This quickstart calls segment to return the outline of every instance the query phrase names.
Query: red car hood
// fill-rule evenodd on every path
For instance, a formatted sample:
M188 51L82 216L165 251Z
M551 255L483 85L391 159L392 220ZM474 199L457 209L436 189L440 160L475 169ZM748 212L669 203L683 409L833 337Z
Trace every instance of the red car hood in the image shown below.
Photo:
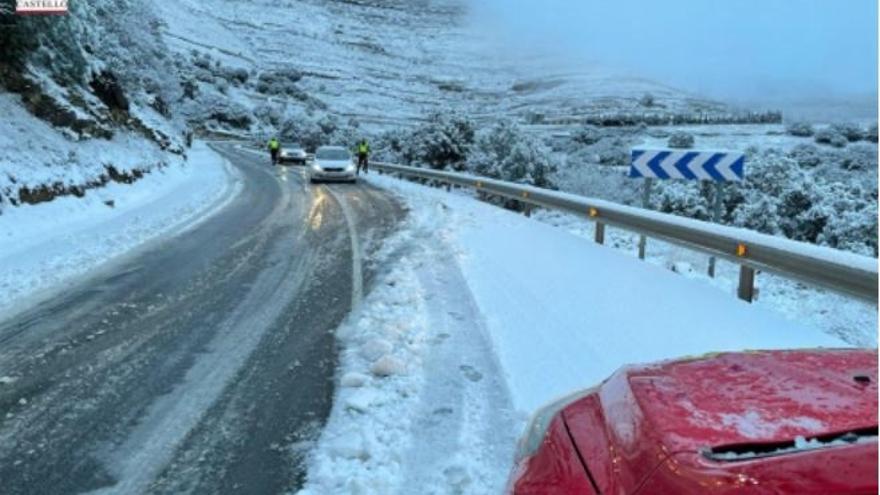
M631 493L644 484L649 476L666 468L686 472L714 472L719 476L733 465L743 466L743 462L712 461L705 455L709 450L741 452L768 450L791 443L798 437L810 438L877 427L877 353L872 350L810 350L806 351L773 351L721 354L642 367L627 368L617 373L601 386L598 392L569 406L562 412L576 445L603 493ZM768 465L779 462L780 457L757 457L747 463L763 462ZM867 462L873 462L872 474L876 473L877 454L875 442ZM819 450L810 456L816 461ZM825 453L839 449L820 449Z

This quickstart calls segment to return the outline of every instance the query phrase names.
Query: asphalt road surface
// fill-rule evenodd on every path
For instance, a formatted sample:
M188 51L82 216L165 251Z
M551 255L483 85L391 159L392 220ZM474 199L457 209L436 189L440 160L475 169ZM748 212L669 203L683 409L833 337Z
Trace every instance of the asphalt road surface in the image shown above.
M123 493L228 493L273 494L294 490L303 482L306 445L318 435L331 406L337 357L334 332L371 283L373 269L363 263L404 216L402 207L381 191L366 184L308 185L299 168L272 168L264 158L226 144L216 146L241 172L245 189L231 205L190 231L151 246L31 310L0 323L0 374L16 379L0 383L0 494Z

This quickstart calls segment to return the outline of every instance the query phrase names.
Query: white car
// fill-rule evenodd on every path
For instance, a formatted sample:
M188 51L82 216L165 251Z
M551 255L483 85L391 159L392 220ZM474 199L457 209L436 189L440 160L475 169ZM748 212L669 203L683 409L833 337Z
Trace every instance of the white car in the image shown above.
M356 167L351 154L346 148L337 146L322 146L316 151L314 160L308 168L309 178L312 183L320 181L335 181L356 182L357 178L356 171Z
M308 158L306 151L300 147L283 147L280 152L279 157L279 164L291 163L298 165L305 165Z

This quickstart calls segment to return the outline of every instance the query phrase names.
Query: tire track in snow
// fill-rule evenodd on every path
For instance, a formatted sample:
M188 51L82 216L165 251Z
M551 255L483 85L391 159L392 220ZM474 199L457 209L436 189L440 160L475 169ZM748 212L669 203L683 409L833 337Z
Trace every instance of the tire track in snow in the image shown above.
M363 255L360 244L357 230L356 217L350 206L345 198L329 187L323 186L323 189L327 191L339 205L344 216L351 244L352 262L352 289L351 304L352 310L361 304L363 297Z

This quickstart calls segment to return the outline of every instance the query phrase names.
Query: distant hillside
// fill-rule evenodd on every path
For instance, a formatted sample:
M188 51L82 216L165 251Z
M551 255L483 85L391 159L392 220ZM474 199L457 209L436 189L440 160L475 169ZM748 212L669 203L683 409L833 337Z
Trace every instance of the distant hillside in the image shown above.
M188 58L199 52L210 55L210 61L193 57L193 78L205 97L230 107L230 114L266 113L265 103L277 108L288 104L314 112L328 111L342 118L356 118L360 123L380 128L412 124L435 110L456 110L484 121L495 121L500 116L553 119L625 111L661 114L688 112L728 112L727 106L646 80L621 76L599 68L563 72L547 67L538 60L513 61L506 58L466 20L468 2L461 0L291 0L286 2L214 0L181 0L173 2L156 2L166 43ZM249 82L240 84L223 75L236 68L250 74ZM260 77L270 77L274 71L282 75L261 85ZM218 78L222 94L209 97ZM650 108L642 104L646 94L653 99Z

